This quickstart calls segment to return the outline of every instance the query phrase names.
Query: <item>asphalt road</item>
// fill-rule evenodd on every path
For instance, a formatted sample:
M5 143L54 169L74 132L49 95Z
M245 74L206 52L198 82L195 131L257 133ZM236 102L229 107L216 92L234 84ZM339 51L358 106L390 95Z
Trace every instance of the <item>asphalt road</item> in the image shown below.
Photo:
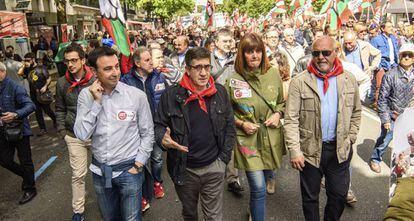
M0 167L0 221L41 221L70 220L72 215L71 204L71 172L68 157L68 152L63 141L58 139L55 132L50 129L49 134L40 138L32 136L32 152L36 172L56 155L57 159L50 164L37 179L38 196L31 202L21 206L17 204L22 193L20 189L21 178ZM381 220L386 209L388 200L389 161L390 155L389 150L385 155L385 161L382 165L382 174L375 174L371 172L367 163L369 160L374 143L380 131L380 123L374 112L364 110L359 136L355 146L352 162L352 187L358 199L354 207L347 207L341 220L362 220L366 221ZM285 155L283 167L277 171L277 192L273 195L268 195L266 205L266 220L303 220L302 214L298 172L290 168L287 156ZM166 221L181 220L181 205L176 195L171 181L164 167L163 173L166 196L162 199L154 199L149 210L144 215L143 220ZM249 195L247 181L243 172L240 180L247 190L242 197L237 197L226 191L224 197L224 221L240 221L247 220L247 212ZM91 182L91 174L89 173L87 178L86 215L87 220L101 221L94 191ZM322 215L326 200L324 188L320 195L320 211ZM34 133L38 131L37 125L32 118L31 122ZM51 119L47 118L48 125L51 129Z

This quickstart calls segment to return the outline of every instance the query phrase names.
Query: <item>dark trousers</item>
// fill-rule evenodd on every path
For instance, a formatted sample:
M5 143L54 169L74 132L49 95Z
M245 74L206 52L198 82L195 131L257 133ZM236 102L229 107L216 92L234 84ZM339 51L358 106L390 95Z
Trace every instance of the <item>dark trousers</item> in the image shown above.
M305 220L310 221L320 221L319 208L319 196L322 176L325 176L325 186L327 197L327 203L325 207L324 220L328 221L335 220L339 220L343 212L345 206L347 193L349 188L350 178L349 168L352 155L352 147L348 160L339 164L337 159L336 148L336 144L332 145L333 144L325 145L324 143L322 150L320 166L319 169L306 162L302 172L300 172L300 180L302 199L302 204Z
M55 114L51 108L50 104L42 104L37 101L36 96L35 94L31 94L31 98L34 103L36 106L35 114L37 123L38 123L40 129L46 130L46 125L44 120L43 111L51 118L55 126L56 122L56 118Z
M143 179L142 192L142 197L149 201L150 203L153 198L154 194L153 192L154 180L154 179L151 173L151 170L147 163L147 165L144 166L143 174L144 173Z
M24 136L23 139L17 142L9 143L11 142L6 141L3 135L0 135L0 165L5 168L17 175L23 178L22 190L27 191L36 191L35 185L34 174L34 167L32 159L30 144L30 136ZM16 163L14 160L15 151L17 148L17 154L20 164Z

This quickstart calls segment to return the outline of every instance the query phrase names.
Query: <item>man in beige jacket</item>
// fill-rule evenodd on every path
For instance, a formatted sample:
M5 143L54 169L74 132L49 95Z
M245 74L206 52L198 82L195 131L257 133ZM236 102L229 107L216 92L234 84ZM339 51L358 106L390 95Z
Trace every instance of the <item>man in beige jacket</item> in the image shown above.
M351 73L344 71L340 60L338 59L334 40L326 35L315 41L312 46L312 59L306 71L300 74L292 80L289 90L289 98L287 102L285 118L285 141L290 154L292 168L299 170L302 195L302 204L305 220L319 220L319 196L321 179L325 176L325 185L328 199L325 209L325 219L332 220L339 220L343 212L350 181L349 167L352 154L352 145L356 140L361 118L361 106L357 82Z
M347 61L354 64L360 68L371 79L375 70L379 69L379 65L381 61L381 53L378 49L373 46L368 42L362 40L358 40L356 32L350 31L346 31L344 34L343 49L346 62ZM369 93L369 89L371 89L371 84L369 81L369 85L361 86L365 88L362 92L363 92L362 96L364 101L368 98L373 99L373 93Z

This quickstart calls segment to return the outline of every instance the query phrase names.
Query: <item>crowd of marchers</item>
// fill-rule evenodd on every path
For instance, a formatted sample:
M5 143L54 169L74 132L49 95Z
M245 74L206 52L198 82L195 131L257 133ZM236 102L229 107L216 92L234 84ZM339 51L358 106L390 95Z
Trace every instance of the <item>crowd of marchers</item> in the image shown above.
M33 135L27 117L34 111L39 128L37 136L49 136L44 119L43 112L51 118L60 138L66 142L72 174L72 221L85 220L85 178L90 170L100 213L104 221L125 221L142 220L142 214L166 194L163 185L162 169L165 164L181 204L183 220L223 220L223 188L238 195L249 189L249 220L266 221L266 195L275 193L277 170L283 165L282 157L288 154L292 168L298 170L304 220L319 221L319 194L322 185L326 190L327 200L323 215L323 220L340 220L346 204L354 204L358 201L351 188L352 169L350 165L359 129L365 129L361 122L362 104L377 110L381 123L381 131L373 149L369 166L373 172L380 173L382 157L392 139L394 123L406 108L414 106L414 25L401 23L395 28L392 22L386 21L379 25L350 22L334 31L322 27L317 20L310 20L302 27L296 28L288 21L275 21L260 33L248 32L248 26L203 29L193 24L187 29L175 27L130 32L131 56L122 55L108 34L99 33L84 46L74 41L62 50L65 70L57 80L55 94L49 89L52 79L42 57L44 53L30 52L22 58L14 53L14 47L6 47L0 67L0 165L21 177L23 194L19 204L28 203L37 195L30 144ZM412 199L391 204L385 215L385 220L412 216ZM248 179L248 187L243 187L238 179L242 171ZM13 161L16 150L19 163ZM202 214L197 214L200 201Z

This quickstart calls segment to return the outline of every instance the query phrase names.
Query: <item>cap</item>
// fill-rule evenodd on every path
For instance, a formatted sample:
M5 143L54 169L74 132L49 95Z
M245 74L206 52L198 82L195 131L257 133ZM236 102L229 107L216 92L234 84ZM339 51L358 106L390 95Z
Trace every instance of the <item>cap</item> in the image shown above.
M163 38L159 38L156 40L158 44L164 44L166 42Z
M378 25L373 23L373 24L370 25L368 29L370 30L378 28Z
M411 52L414 53L414 44L410 43L406 43L402 45L399 51L399 53L407 52Z

